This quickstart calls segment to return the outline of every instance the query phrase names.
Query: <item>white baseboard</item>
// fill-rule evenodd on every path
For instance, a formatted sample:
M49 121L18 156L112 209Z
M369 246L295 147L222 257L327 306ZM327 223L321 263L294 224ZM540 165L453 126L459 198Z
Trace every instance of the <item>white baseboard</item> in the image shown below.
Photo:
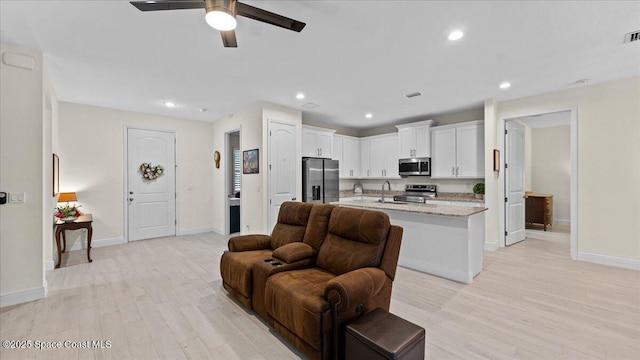
M493 243L484 242L484 250L492 251L496 251L499 247L499 245L497 242Z
M196 234L197 234L216 231L214 227L198 227L200 228L180 229L177 234L178 236Z
M46 286L29 289L7 294L0 295L0 307L4 307L28 302L41 299L45 297L47 290Z
M223 228L219 228L211 227L212 231L220 235L223 235L224 237L225 232Z
M553 219L553 224L566 225L571 225L571 221L567 219Z
M577 256L577 260L618 267L630 269L635 270L640 270L640 260L629 259L603 255L587 253L582 252L578 252Z
M53 259L52 259L45 262L45 269L46 271L53 270L54 268L55 263Z
M116 238L92 240L92 248L102 247L107 246L125 244L126 242L122 236L117 238ZM83 240L74 243L72 247L65 251L71 251L82 250L87 248L87 240ZM58 251L55 249L54 247L54 251Z

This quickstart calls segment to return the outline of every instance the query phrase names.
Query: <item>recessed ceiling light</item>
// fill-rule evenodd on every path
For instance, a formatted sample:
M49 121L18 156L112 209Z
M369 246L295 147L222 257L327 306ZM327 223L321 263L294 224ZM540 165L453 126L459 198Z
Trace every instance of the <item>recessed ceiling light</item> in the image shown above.
M370 119L374 116L370 113L366 113L368 114L365 114L365 117L368 119Z
M501 89L506 89L511 87L511 83L507 82L504 82L499 85L500 90Z
M171 108L176 106L176 104L174 102L168 101L164 103L165 106Z
M296 99L301 100L302 100L306 97L305 96L303 93L300 93L296 94Z
M579 86L582 85L586 85L589 81L589 79L582 79L577 81L576 80L575 85Z
M465 34L461 31L457 30L452 32L451 32L448 37L448 39L453 41L461 39L464 35Z

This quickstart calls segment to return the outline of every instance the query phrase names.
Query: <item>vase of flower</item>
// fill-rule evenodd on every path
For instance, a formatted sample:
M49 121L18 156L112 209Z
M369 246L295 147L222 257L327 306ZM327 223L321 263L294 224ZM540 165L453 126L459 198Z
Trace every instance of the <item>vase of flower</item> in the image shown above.
M58 206L56 209L55 217L65 222L72 222L76 220L82 214L78 209L82 205L71 205L67 204L62 206Z

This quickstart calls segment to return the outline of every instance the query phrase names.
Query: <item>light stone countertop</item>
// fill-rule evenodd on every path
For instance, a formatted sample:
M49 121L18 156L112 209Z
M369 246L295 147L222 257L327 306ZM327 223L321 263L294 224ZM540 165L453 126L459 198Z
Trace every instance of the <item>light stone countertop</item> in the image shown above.
M427 199L429 200L452 201L457 201L472 202L483 203L485 199L476 199L473 193L455 193L439 192L436 197ZM355 194L350 190L341 190L339 194L340 198L351 197L376 197L380 198L381 194L380 190L371 190L365 189L362 194ZM403 191L385 191L385 199L393 199L393 195L403 195L406 193Z
M376 201L368 200L350 200L348 201L344 201L332 202L331 204L339 206L373 209L390 210L411 212L432 215L439 215L465 217L488 210L486 208L480 207L434 204L412 203L406 203L390 202L380 203Z

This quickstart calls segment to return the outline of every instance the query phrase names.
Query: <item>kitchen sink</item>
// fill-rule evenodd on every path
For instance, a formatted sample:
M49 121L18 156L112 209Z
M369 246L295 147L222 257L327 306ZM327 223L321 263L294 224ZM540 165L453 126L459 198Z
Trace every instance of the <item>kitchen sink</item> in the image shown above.
M386 201L383 203L390 204L408 204L408 202L394 201L392 200L388 201L384 200ZM382 203L381 199L377 199L379 200L373 201L376 203Z

